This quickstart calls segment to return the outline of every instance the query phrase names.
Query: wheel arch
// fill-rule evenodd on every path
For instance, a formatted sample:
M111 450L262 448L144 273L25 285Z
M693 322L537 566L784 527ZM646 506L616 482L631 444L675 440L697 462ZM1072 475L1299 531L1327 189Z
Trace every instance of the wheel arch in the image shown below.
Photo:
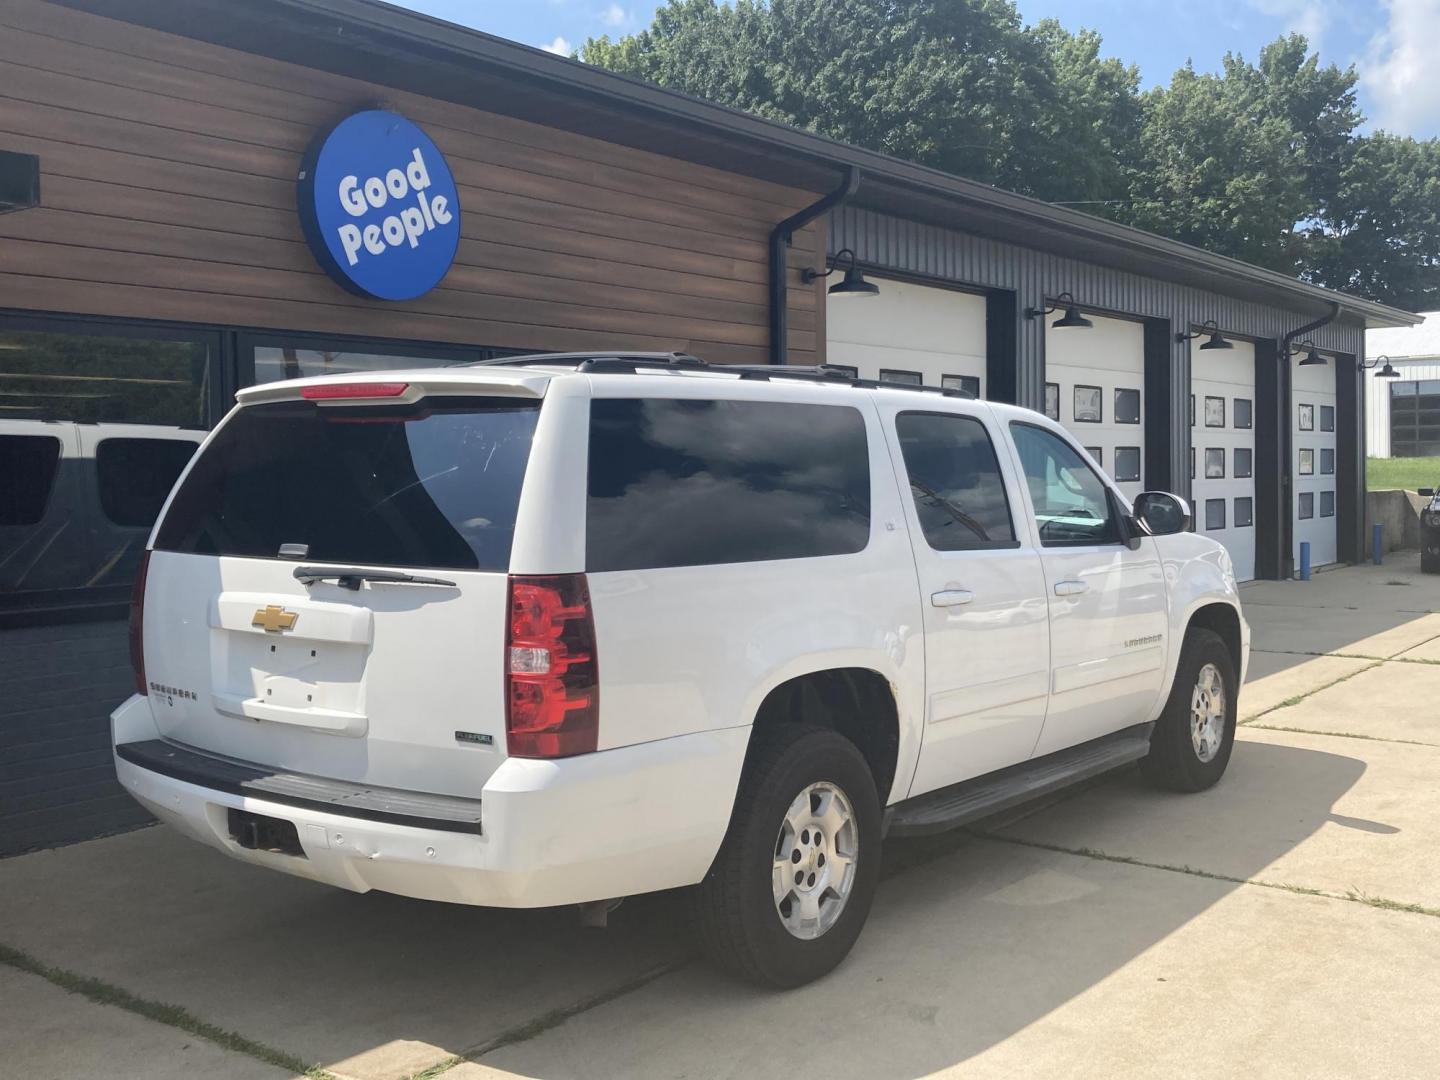
M812 724L833 729L853 743L869 763L881 806L886 805L897 784L901 741L900 708L894 683L879 671L866 666L838 666L811 670L791 676L771 687L755 710L746 762L770 732L785 724Z

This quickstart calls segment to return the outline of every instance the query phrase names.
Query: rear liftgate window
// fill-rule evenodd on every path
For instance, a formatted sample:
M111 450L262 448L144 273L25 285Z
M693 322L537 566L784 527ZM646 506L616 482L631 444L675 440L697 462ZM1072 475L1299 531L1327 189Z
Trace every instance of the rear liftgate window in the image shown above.
M601 571L733 563L850 554L865 548L870 532L870 481L865 423L855 407L767 402L667 399L598 399L591 406L588 492L587 569Z
M540 403L473 397L424 398L415 405L362 406L285 402L247 406L227 421L192 469L158 530L157 549L196 554L276 558L282 544L308 544L308 561L369 565L492 571L508 570L517 507Z

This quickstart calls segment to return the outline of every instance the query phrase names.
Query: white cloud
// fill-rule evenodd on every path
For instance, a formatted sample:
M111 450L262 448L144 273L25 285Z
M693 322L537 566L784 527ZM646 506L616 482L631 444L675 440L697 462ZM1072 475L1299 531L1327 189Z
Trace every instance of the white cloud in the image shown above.
M601 13L600 20L608 27L619 27L629 22L629 17L626 11L617 3L612 3Z
M1383 0L1387 26L1372 38L1360 68L1362 85L1367 92L1375 126L1401 134L1430 135L1440 126L1440 80L1435 79L1433 57L1440 35L1440 0Z
M561 56L568 57L572 54L573 50L571 43L564 37L557 35L551 42L540 46L544 51Z
M1286 31L1302 34L1308 39L1311 52L1319 51L1323 44L1323 40L1333 21L1334 13L1333 4L1328 0L1248 0L1249 6L1262 14L1282 21Z

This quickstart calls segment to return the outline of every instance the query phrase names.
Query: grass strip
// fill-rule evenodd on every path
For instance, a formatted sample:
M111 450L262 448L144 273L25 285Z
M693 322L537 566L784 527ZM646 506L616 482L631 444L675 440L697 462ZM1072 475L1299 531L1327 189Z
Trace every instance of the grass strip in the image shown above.
M109 982L48 964L19 949L0 942L0 963L39 977L64 990L99 1004L113 1006L161 1024L177 1029L226 1049L315 1080L338 1080L333 1074L318 1066L307 1064L297 1057L201 1019L182 1007L142 997Z
M1279 710L1292 707L1314 695L1351 679L1365 672L1381 666L1386 661L1367 657L1353 657L1357 659L1373 659L1372 663L1298 695L1293 696L1244 720L1239 721L1238 726L1251 726L1259 719Z
M1349 732L1337 732L1269 724L1247 723L1245 726L1258 730L1265 730L1313 735L1339 737L1369 741L1440 748L1440 744L1408 739L1375 736Z
M1370 895L1358 890L1352 890L1342 893L1330 890L1251 878L1244 878L1202 870L1188 866L1158 863L1129 856L1111 854L1092 848L1069 848L1048 843L985 833L975 835L985 839L1096 860L1188 875L1206 879L1259 887L1304 895L1351 902L1382 910L1402 912L1440 918L1440 909L1414 903L1408 903Z

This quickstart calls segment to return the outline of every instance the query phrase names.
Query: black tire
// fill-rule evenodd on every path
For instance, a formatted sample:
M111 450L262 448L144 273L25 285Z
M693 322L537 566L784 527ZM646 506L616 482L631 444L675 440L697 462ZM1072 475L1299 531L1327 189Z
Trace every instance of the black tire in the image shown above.
M742 979L771 988L793 988L809 982L833 970L849 952L866 922L880 875L881 813L870 767L854 744L830 728L796 724L779 727L754 748L743 775L726 837L708 874L694 891L696 921L702 948L712 962ZM771 886L778 839L789 807L812 783L834 784L850 804L858 838L852 887L833 925L809 941L793 935L782 922Z
M1206 628L1191 628L1186 634L1170 695L1152 733L1149 755L1140 762L1143 773L1158 788L1187 793L1205 790L1217 783L1225 771L1231 755L1236 729L1238 678L1230 652L1222 638ZM1225 694L1224 729L1218 750L1209 761L1202 760L1192 737L1192 696L1201 672L1208 665L1213 665L1220 675Z

